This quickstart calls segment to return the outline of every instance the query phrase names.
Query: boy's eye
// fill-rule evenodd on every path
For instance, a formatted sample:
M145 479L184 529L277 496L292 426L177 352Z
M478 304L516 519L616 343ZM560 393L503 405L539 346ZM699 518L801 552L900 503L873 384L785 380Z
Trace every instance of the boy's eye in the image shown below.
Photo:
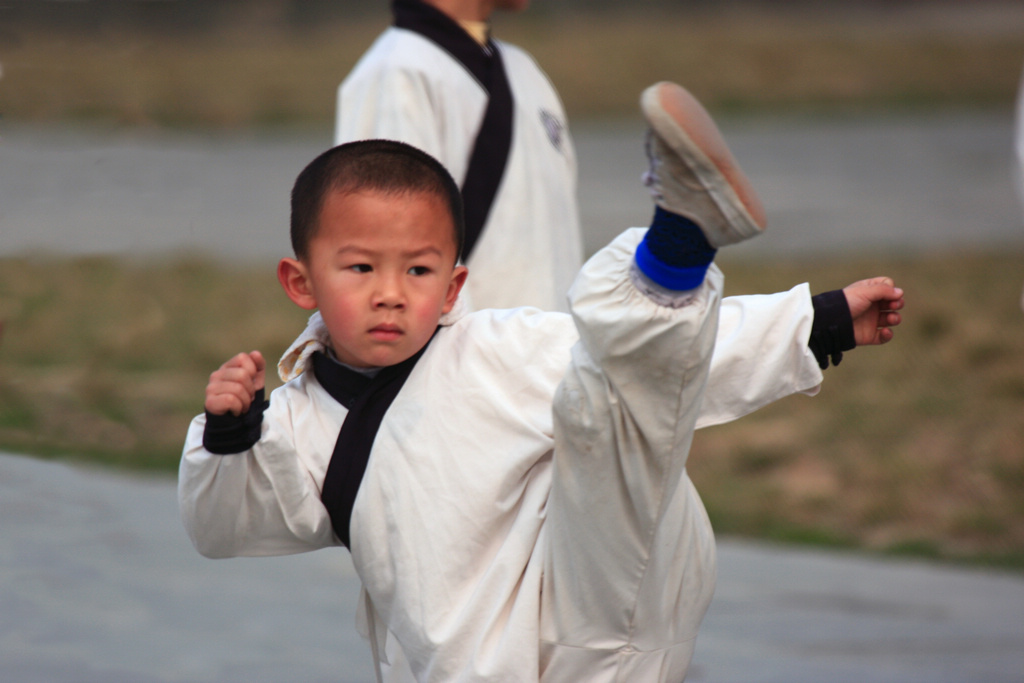
M425 275L429 273L431 269L425 266L413 266L408 271L410 275L420 276Z
M372 271L372 267L368 264L357 264L350 266L350 269L358 273L368 273Z

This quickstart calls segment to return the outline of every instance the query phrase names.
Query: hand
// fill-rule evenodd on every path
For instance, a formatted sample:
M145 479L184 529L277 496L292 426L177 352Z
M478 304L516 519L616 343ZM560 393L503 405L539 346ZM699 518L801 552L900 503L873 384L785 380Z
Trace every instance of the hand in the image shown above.
M229 413L239 416L247 412L255 397L256 392L265 387L265 375L266 363L260 351L253 351L249 353L240 353L221 366L218 370L211 374L206 390L205 408L210 414L221 415Z
M903 290L895 286L893 280L888 277L878 277L856 282L843 289L852 316L855 340L858 346L884 344L892 339L894 333L891 328L901 323L902 318L898 311L904 307Z

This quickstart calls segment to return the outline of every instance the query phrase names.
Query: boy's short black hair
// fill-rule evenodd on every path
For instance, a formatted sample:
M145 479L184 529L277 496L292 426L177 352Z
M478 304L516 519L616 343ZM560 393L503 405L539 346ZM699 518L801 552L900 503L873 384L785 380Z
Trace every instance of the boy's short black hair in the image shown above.
M459 188L447 170L432 156L408 144L389 140L364 140L347 143L331 148L309 163L299 175L292 190L290 233L292 246L296 257L303 261L309 257L309 245L316 233L325 198L332 190L347 193L371 191L389 194L420 192L435 195L445 201L452 219L456 249L456 263L461 258L465 233L463 204Z

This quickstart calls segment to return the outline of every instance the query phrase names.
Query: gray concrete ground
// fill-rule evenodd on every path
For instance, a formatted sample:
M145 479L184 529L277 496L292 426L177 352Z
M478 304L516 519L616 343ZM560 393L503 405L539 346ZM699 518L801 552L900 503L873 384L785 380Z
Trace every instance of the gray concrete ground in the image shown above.
M0 680L9 683L276 683L282 681L352 683L373 681L369 650L353 628L359 587L346 553L333 550L282 558L206 560L194 552L179 521L173 478L144 478L0 454ZM728 683L913 683L1006 683L1024 681L1024 576L727 541L720 542L719 587L700 635L689 681Z
M1013 154L1013 113L1001 114L938 114L922 117L870 116L838 119L756 118L723 121L721 126L728 143L762 199L768 215L768 230L763 236L728 250L728 256L761 257L842 253L869 253L883 257L953 248L1024 246L1024 221ZM638 140L640 121L588 127L579 132L580 202L591 250L603 245L623 224L645 225L650 213L649 196L636 180L646 167Z

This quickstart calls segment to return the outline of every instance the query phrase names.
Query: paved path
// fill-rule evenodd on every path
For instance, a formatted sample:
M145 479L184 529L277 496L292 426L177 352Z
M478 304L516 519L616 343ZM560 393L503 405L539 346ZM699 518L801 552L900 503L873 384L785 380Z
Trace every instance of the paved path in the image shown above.
M189 250L221 256L274 262L289 251L287 236L288 194L296 174L330 142L327 134L279 136L250 134L220 135L135 131L101 133L41 128L0 129L0 256L41 249L69 253L148 253L171 250ZM1015 189L1011 112L999 113L942 114L925 117L870 117L835 119L748 119L723 122L726 137L768 208L770 228L766 236L730 250L730 254L777 255L829 251L919 251L937 248L1010 245L1024 248L1024 215ZM647 224L651 203L638 180L645 166L641 145L643 125L638 119L609 125L583 124L574 127L580 162L580 197L588 252L602 246L626 226Z
M359 585L344 551L324 551L286 558L206 560L194 552L180 525L173 479L137 477L0 454L0 681L7 683L250 683L311 682L360 683L372 681L369 653L353 627ZM720 543L720 580L699 640L689 681L728 683L914 683L1007 683L1024 681L1024 576L724 541Z
M723 122L722 128L729 145L765 203L769 226L765 236L729 249L729 255L801 255L836 252L917 253L938 249L1003 246L1024 247L1024 212L1021 207L1013 148L1013 114L939 114L927 117L870 117L831 119L747 119ZM650 214L649 197L636 181L645 165L638 146L639 123L584 127L578 137L581 166L580 203L590 249L601 247L622 225L644 221Z

